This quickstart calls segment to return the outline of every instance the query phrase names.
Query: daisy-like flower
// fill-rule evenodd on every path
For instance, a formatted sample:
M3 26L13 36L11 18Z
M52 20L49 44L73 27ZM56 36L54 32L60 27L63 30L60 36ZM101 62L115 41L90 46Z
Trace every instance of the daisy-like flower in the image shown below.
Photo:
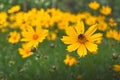
M95 1L91 2L90 2L88 6L92 9L95 10L97 10L100 6L101 5L97 2Z
M18 5L16 5L14 6L8 10L8 13L12 13L16 12L20 10L20 6Z
M26 42L27 42L29 46L37 47L39 43L43 42L43 41L48 34L48 30L45 30L38 26L39 27L34 27L36 28L35 31L33 27L29 27L29 29L27 30L22 31L21 34L22 32L22 37L24 37L20 40Z
M102 39L102 34L100 33L93 34L97 29L97 24L93 25L90 27L89 28L85 33L84 23L81 21L82 22L78 22L75 26L69 27L65 30L67 35L68 36L63 36L63 38L61 39L64 43L70 45L68 46L67 47L67 51L70 52L77 50L77 52L80 57L85 57L83 56L87 55L87 50L90 52L95 54L96 53L98 48L97 46L97 42L100 42Z
M107 16L107 15L111 14L112 10L109 6L102 6L102 8L100 10L101 13Z
M65 64L71 66L75 65L77 62L76 58L71 56L67 54L66 57L66 59L64 61Z
M26 58L32 55L34 53L30 50L33 48L25 44L24 45L23 43L22 48L18 48L19 54L23 57L21 58Z
M13 44L19 42L20 38L20 33L19 33L15 31L9 33L8 42Z

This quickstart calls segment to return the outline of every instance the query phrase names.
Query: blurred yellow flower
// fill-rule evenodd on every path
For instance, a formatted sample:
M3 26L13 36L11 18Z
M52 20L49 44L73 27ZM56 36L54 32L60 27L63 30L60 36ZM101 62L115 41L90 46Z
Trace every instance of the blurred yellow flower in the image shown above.
M116 40L118 40L119 37L118 32L117 30L112 30L112 29L106 32L106 37L108 38L112 38Z
M117 65L117 64L113 66L113 70L117 72L120 72L120 65Z
M107 23L103 21L102 21L98 23L98 30L102 31L106 31L108 27Z
M67 46L68 53L69 52L71 52L76 50L77 48L77 52L80 57L85 57L83 56L87 55L87 50L92 53L94 54L96 53L98 48L96 43L94 42L99 41L101 41L102 35L101 33L92 34L97 30L97 24L93 25L90 27L89 28L85 33L84 23L82 21L80 22L79 22L75 25L71 27L66 28L66 31L65 29L67 36L63 36L63 38L61 39L65 44L69 44L69 46Z
M22 35L23 39L22 37L21 41L26 42L27 42L29 46L33 46L34 47L38 46L39 43L43 42L43 41L48 34L48 30L45 30L38 26L36 28L35 26L35 31L33 27L29 27L29 29L27 30L22 31L22 33L21 31Z
M18 5L16 5L14 6L8 10L8 14L9 12L10 14L16 12L20 10L20 6Z
M9 33L8 42L13 44L19 42L20 38L20 33L19 33L15 31Z
M101 13L107 16L107 15L111 14L112 10L109 6L102 6L102 8L100 10Z
M21 58L26 58L32 55L34 53L31 51L31 47L25 44L24 45L23 43L22 48L18 48L19 54L23 57Z
M94 2L90 2L88 5L91 9L96 10L100 7L100 5L97 1L92 1Z
M75 65L77 63L77 59L76 58L71 56L67 54L66 57L66 59L64 61L65 64L71 66Z
M94 25L96 22L96 17L94 16L88 16L90 17L86 18L85 23L86 21L86 24L90 26L90 25Z
M112 28L113 27L117 26L117 24L113 18L110 18L109 20L109 24Z
M0 29L7 26L8 25L8 21L7 20L8 16L6 12L0 12Z

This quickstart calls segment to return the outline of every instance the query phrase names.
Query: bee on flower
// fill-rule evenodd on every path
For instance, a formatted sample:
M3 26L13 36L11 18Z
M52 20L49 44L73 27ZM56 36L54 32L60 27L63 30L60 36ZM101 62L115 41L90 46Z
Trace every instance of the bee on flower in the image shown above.
M97 53L98 47L98 46L96 42L101 42L102 38L102 34L101 33L97 33L93 34L97 29L97 24L95 24L89 27L89 28L85 33L85 29L84 24L81 20L80 22L77 22L77 24L69 27L68 28L67 27L65 31L67 35L62 37L62 42L68 45L67 47L67 51L70 52L77 50L77 54L81 57L85 57L83 56L87 55L87 50L92 53L94 54Z

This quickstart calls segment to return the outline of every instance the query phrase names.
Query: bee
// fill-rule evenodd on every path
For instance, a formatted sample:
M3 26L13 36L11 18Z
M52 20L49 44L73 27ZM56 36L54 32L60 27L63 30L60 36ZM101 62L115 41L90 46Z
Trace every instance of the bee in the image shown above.
M84 34L80 34L79 36L78 34L78 39L82 39L86 36Z

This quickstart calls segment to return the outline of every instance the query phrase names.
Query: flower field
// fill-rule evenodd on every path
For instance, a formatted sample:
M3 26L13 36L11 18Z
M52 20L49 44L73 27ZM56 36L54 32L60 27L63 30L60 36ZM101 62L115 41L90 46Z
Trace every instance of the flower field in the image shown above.
M65 11L58 8L46 8L48 9L42 8L38 9L36 8L32 8L27 11L23 11L21 5L15 5L9 8L8 10L0 12L0 69L0 80L120 80L120 58L119 54L120 50L120 38L119 25L118 21L112 14L112 10L111 6L107 5L103 5L96 1L92 1L87 4L88 9L77 13L73 13L69 11Z

